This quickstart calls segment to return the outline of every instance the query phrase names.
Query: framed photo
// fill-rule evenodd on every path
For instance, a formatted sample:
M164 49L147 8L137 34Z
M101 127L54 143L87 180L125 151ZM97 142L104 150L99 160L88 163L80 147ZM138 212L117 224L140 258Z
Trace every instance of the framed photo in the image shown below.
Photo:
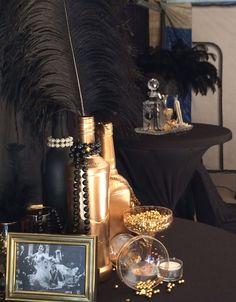
M21 301L42 301L46 302L57 301L81 301L94 302L96 297L95 293L96 285L97 268L96 263L96 236L68 235L57 235L39 234L17 233L9 233L8 238L7 258L6 281L6 300Z

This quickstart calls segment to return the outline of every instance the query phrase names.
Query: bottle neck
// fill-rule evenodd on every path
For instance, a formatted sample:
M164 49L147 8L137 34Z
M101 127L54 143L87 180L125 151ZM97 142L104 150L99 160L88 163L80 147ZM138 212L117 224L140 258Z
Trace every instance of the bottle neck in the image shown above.
M110 174L117 174L116 165L115 154L113 138L113 130L112 123L107 123L109 124L103 124L99 126L99 133L101 144L101 155L104 159L105 161L109 163L110 167Z
M95 129L94 118L92 117L79 117L79 133L78 137L80 142L84 144L84 143L87 144L94 143L95 141Z

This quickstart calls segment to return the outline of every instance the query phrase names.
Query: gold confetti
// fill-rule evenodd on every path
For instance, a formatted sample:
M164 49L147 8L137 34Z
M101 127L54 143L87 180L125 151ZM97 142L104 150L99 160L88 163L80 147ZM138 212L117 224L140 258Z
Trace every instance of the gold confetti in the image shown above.
M139 213L125 215L124 220L126 226L131 229L135 232L140 233L155 233L163 230L167 228L171 222L170 216L169 214L161 213L157 210L147 210L147 211Z

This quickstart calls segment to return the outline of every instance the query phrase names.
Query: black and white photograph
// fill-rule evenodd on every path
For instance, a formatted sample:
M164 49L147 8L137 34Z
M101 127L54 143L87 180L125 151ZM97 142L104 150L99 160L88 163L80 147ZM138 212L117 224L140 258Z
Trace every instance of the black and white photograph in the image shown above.
M16 291L38 291L55 292L73 294L84 294L85 290L85 263L86 259L85 246L81 245L81 246L49 244L17 243L16 247L17 251L16 264Z
M30 302L35 301L45 302L54 301L81 301L94 302L96 297L97 270L97 237L92 235L69 235L29 233L19 233L8 232L7 248L5 300L14 301Z

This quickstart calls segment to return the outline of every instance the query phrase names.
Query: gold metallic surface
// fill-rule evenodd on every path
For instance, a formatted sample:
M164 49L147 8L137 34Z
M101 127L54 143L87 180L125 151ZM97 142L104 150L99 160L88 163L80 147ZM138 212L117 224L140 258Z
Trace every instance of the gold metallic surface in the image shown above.
M89 117L81 117L80 116L78 125L79 129L79 139L81 143L85 143L89 144L90 143L94 143L95 139L95 133L94 118L91 116L87 116Z
M126 185L119 181L120 180L115 180L110 178L110 239L117 235L117 234L127 232L127 230L123 222L123 212L131 206L130 192Z
M42 204L32 204L27 207L26 216L22 219L21 220L21 231L24 232L30 232L36 228L39 224L39 213L41 213L41 222L43 227L46 227L50 219L50 214L51 208Z
M110 175L117 174L118 174L116 167L115 154L113 138L113 127L112 123L108 123L104 124L99 124L99 128L98 130L99 134L99 138L102 146L101 156L109 163L110 167Z
M43 203L38 203L34 204L30 204L27 206L27 210L36 210L43 209L44 206Z
M106 124L99 124L99 136L102 148L101 155L110 165L110 179L109 183L110 191L110 239L116 235L127 231L123 223L123 212L131 207L131 192L127 184L128 182L120 175L118 173L116 166L115 154L113 138L113 127L111 122Z
M88 181L88 194L89 198L90 220L91 235L96 235L98 238L98 265L100 276L100 280L103 280L107 278L112 268L109 253L109 196L108 192L109 184L109 165L100 155L95 155L87 157L88 169L87 173ZM81 117L79 121L79 139L81 143L94 143L95 136L94 131L94 123L92 117ZM74 166L72 162L68 168L67 174L68 188L69 229L72 230L73 216L73 200ZM80 230L83 234L84 207L83 202L80 202ZM83 189L82 178L81 179L81 189Z

